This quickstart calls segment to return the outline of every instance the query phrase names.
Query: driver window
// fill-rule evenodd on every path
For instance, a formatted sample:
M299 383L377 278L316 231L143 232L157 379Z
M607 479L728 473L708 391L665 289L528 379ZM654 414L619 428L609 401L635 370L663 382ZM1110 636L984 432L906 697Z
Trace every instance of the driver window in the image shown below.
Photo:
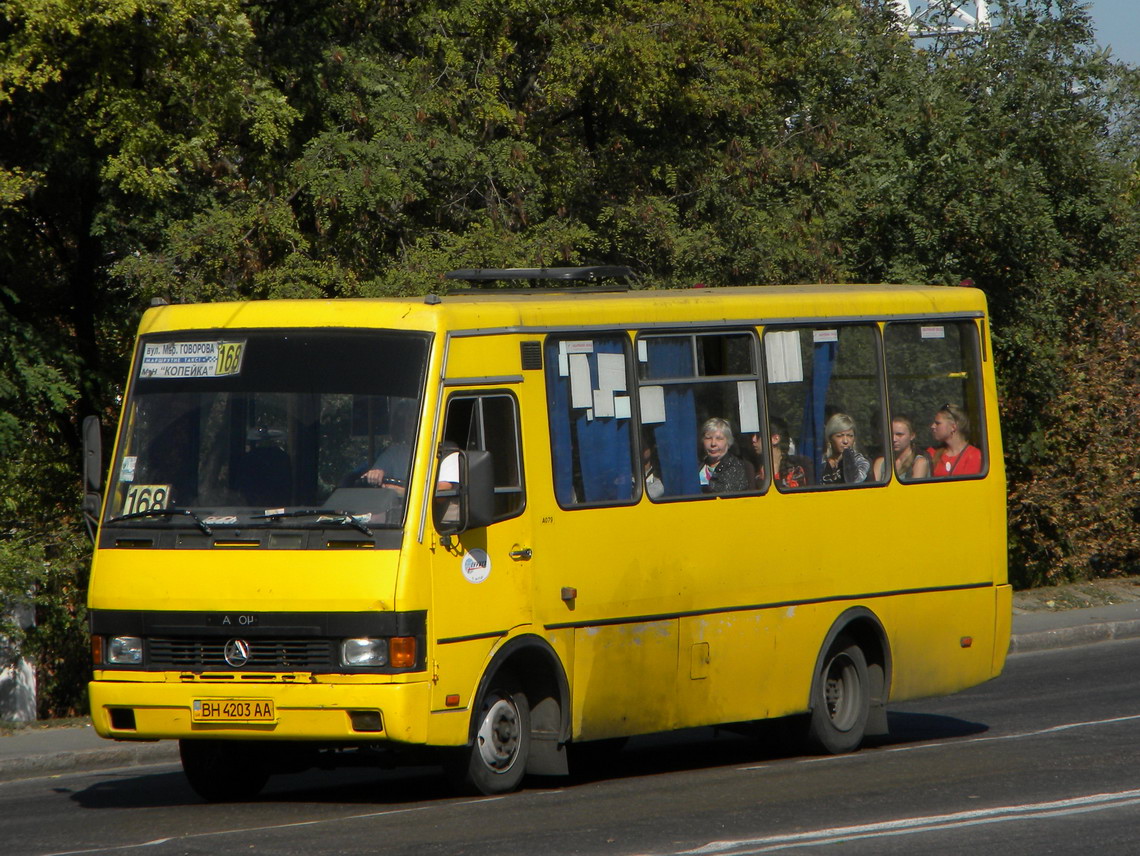
M436 461L437 483L446 480L449 484L454 459L449 460L449 455L456 450L486 450L492 454L495 491L495 522L520 514L526 502L522 475L517 404L513 396L505 391L475 395L463 393L453 395L448 401L445 421Z

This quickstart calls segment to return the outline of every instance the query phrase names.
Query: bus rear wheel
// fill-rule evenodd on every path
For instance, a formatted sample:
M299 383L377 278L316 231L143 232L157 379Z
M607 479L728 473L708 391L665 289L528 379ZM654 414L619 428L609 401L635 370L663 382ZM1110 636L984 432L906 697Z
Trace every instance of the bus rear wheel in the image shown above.
M847 636L840 635L829 649L814 682L809 732L809 738L816 747L830 754L840 754L853 751L862 743L870 707L870 686L866 658L860 646Z
M456 752L446 765L446 771L454 786L463 792L490 795L506 793L516 790L525 774L530 744L530 708L525 694L511 680L495 680L483 694L477 713L477 725L472 745Z
M247 800L257 796L268 780L268 770L259 748L233 741L201 740L179 740L179 747L183 770L193 790L201 797L210 802L226 802Z

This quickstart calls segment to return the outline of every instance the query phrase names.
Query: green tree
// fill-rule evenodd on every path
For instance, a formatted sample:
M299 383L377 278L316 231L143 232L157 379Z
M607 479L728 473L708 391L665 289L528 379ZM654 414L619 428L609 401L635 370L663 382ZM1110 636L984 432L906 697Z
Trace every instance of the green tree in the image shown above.
M1130 448L1136 398L1133 338L1140 251L1140 79L1094 47L1087 11L1075 0L1005 0L995 4L999 25L988 32L916 43L904 35L886 0L554 0L491 0L235 2L231 0L44 0L0 3L0 344L1 564L10 593L40 587L42 662L68 663L82 639L82 545L76 513L80 420L92 412L113 423L139 308L155 296L187 301L412 293L447 288L440 274L454 267L576 263L594 260L631 264L649 286L805 281L975 281L990 298L1011 484L1012 568L1020 584L1066 575L1136 570L1137 485L1112 450ZM61 711L80 703L63 666L47 709Z

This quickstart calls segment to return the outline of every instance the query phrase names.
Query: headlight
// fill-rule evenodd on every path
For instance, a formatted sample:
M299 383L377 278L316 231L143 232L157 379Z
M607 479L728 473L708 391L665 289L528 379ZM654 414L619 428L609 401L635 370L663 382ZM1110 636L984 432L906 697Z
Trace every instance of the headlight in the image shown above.
M343 665L358 667L374 667L388 665L388 643L386 638L355 638L344 640L341 645L341 660Z
M143 643L141 637L119 636L109 639L107 649L107 660L109 664L126 665L141 665L143 661Z

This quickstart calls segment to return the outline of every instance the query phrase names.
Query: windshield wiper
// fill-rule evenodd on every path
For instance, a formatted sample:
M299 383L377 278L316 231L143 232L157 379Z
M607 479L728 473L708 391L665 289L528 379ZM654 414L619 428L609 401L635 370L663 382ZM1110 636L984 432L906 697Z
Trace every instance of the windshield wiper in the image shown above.
M257 515L251 515L251 519L277 519L316 516L326 518L331 522L341 525L351 526L371 538L374 532L362 523L358 516L346 511L329 509L300 509L302 510L268 512Z
M110 518L106 521L108 524L135 519L152 517L187 516L191 518L201 531L207 535L212 535L212 530L194 511L187 509L161 509L156 508L147 510L135 512Z

